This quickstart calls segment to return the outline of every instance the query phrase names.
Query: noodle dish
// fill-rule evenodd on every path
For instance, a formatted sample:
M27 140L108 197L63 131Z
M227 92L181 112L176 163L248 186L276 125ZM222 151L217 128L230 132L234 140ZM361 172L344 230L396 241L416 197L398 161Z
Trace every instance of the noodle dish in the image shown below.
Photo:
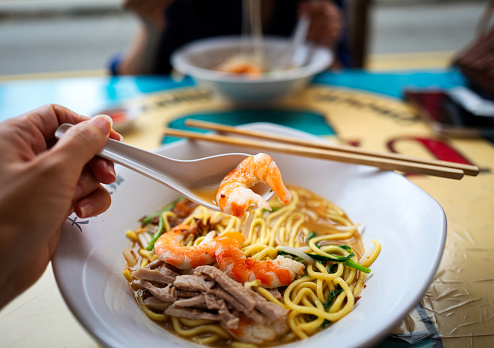
M293 345L327 347L329 342L339 347L371 346L388 333L422 297L437 269L444 247L446 224L444 212L437 202L401 175L371 168L275 153L255 153L245 148L205 143L192 151L187 140L161 147L158 152L184 160L192 153L197 157L229 152L253 153L244 160L212 190L198 188L197 193L216 202L223 212L209 210L181 197L176 193L123 167L116 167L120 180L111 187L112 205L106 214L84 221L72 217L65 223L53 263L56 278L63 296L73 313L98 342L106 346L132 347L138 345L236 347L242 348ZM314 140L314 136L276 125L259 123L245 126L250 129ZM277 196L266 203L250 189L261 183L269 185Z

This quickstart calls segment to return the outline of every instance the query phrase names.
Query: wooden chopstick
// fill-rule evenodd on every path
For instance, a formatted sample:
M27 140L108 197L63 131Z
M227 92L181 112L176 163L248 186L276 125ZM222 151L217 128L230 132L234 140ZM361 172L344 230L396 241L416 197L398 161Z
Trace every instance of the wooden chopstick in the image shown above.
M419 163L456 169L463 171L465 175L476 176L479 174L479 169L477 166L452 162L446 161L425 159L393 153L386 153L362 149L350 146L334 145L322 142L311 141L279 135L275 135L258 131L249 130L208 122L189 119L185 121L187 126L216 131L222 133L228 133L252 137L276 142L337 151L349 153L397 160L415 163Z
M248 139L231 137L213 134L207 134L166 128L164 132L165 135L183 137L233 145L280 152L309 157L332 160L346 163L368 165L387 170L398 170L406 173L423 174L454 179L460 179L465 175L462 170L451 168L419 163L409 162L385 158L380 158L359 154L346 153L338 151L314 148L302 146L282 144L260 141L253 141Z

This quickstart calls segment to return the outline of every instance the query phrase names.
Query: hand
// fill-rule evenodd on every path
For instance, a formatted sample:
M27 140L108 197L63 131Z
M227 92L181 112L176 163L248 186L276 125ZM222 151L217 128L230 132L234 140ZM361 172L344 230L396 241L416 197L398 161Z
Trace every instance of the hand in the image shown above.
M334 48L341 36L343 27L343 20L339 9L335 4L330 1L324 0L314 0L312 1L301 2L299 6L299 15L308 15L311 21L307 35L307 39L316 43Z
M120 135L111 129L111 119L107 116L100 116L90 119L57 105L47 105L13 119L0 123L0 213L0 263L4 266L0 276L0 308L31 285L41 276L53 254L59 237L61 225L72 212L83 218L97 215L105 211L110 205L110 195L99 183L110 184L116 177L112 163L95 156L103 147L109 137L120 140ZM57 142L54 136L55 131L61 123L78 124L69 130L63 138Z
M164 12L168 5L172 3L175 0L124 0L123 7L128 10L132 12L140 18L146 26L162 31L165 25L164 16Z

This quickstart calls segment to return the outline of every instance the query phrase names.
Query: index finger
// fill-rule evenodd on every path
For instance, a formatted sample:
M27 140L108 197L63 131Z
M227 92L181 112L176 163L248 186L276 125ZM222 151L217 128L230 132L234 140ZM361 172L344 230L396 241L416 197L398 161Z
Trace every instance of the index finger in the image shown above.
M49 104L40 107L21 116L26 121L34 125L41 133L46 140L54 139L54 133L59 126L64 123L76 124L82 122L88 121L90 117L82 115L62 106L54 104ZM110 138L117 140L121 140L123 138L119 134L112 129L110 133Z

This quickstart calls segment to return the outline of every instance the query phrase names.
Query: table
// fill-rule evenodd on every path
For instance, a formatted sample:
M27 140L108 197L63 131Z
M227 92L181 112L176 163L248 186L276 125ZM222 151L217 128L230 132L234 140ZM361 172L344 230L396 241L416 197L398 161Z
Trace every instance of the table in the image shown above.
M487 139L460 139L437 137L400 98L405 87L448 88L465 84L463 77L455 70L417 71L377 73L353 70L336 73L327 73L317 76L309 89L273 108L264 110L268 119L342 142L380 151L395 151L413 155L457 160L478 165L482 170L478 177L469 177L457 181L421 176L407 176L442 205L448 218L448 234L444 256L434 281L421 302L379 347L397 346L438 347L490 346L494 344L494 277L489 268L493 261L494 239L492 232L494 225L494 181L492 177L494 162L494 145ZM0 120L13 117L45 103L59 103L83 114L93 115L104 109L121 105L128 107L139 107L143 114L139 119L134 130L125 135L125 141L142 148L153 149L162 143L161 131L165 124L178 128L183 127L184 116L235 124L251 119L257 110L233 110L230 104L212 97L209 92L196 87L191 79L176 81L168 77L149 76L145 77L93 77L66 79L0 82ZM39 281L0 312L0 331L3 346L69 347L93 347L98 345L78 323L65 304L58 291L50 266Z

